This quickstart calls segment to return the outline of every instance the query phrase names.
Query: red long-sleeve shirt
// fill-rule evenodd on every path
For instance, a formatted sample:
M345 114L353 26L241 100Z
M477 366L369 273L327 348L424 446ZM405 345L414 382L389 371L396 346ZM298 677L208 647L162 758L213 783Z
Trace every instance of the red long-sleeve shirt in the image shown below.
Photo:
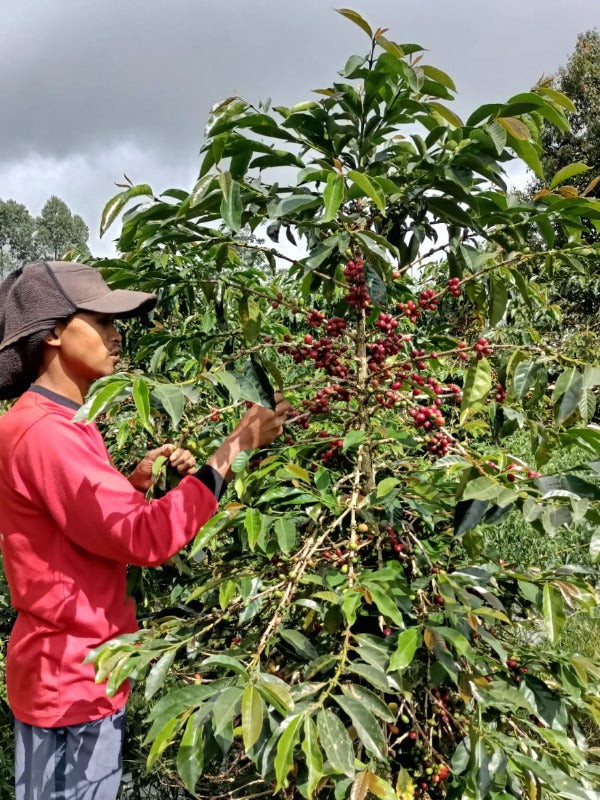
M17 720L43 727L73 725L110 715L123 706L130 690L126 682L111 699L106 694L105 685L94 683L94 665L82 663L89 651L110 638L137 630L133 600L126 595L126 564L149 566L163 563L192 539L217 508L216 496L197 476L186 476L177 487L150 504L113 465L96 425L71 421L77 406L72 401L30 389L0 419L0 544L12 603L18 614L9 642L6 670L9 703Z

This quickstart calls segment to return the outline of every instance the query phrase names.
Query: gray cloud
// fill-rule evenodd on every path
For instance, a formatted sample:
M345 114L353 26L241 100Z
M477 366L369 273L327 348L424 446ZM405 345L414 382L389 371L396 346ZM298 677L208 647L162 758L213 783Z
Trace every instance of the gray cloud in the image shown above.
M197 155L209 107L221 98L237 93L253 101L271 96L276 103L291 103L310 97L310 90L330 82L349 54L366 50L366 36L320 0L103 0L2 0L0 43L0 197L12 196L35 209L53 192L60 195L96 229L99 212L123 172L163 188L184 181L189 187L197 170ZM372 24L390 27L389 36L398 41L417 41L429 49L426 60L452 74L459 89L458 113L466 113L477 105L529 88L541 74L554 72L573 48L577 33L600 24L600 6L592 0L505 0L500 4L471 0L452 4L444 0L347 0L347 4L362 13Z

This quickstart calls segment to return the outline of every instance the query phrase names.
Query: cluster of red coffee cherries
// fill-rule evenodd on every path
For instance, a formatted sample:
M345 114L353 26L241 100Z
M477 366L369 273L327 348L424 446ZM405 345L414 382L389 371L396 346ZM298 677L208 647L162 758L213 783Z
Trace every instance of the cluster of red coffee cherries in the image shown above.
M428 289L421 292L418 302L419 307L424 310L428 310L435 311L439 303L439 297L434 289Z
M498 402L502 402L505 400L506 396L506 392L504 388L501 383L498 383L496 387L495 400Z
M441 457L447 454L452 444L452 438L448 435L442 432L437 432L427 441L427 448L428 452L437 457Z
M348 345L342 345L336 349L332 348L333 341L332 337L325 337L315 340L311 334L305 334L304 339L304 344L298 347L291 347L286 349L297 364L308 358L314 360L316 368L321 368L329 375L342 379L347 378L350 370L349 366L342 361L342 355L348 351ZM286 348L280 347L280 352L285 352Z
M493 349L489 343L488 339L482 336L477 342L475 346L475 351L477 359L481 360L484 356L489 355L493 352Z
M433 426L442 427L445 422L441 409L434 404L430 406L421 406L417 408L410 408L409 414L413 419L415 428L422 428L428 432Z
M360 258L355 261L349 259L344 270L344 275L349 286L349 291L345 298L348 305L353 308L364 309L370 306L371 300L366 285L364 270L364 264Z
M460 297L461 292L460 285L460 280L458 277L448 278L448 287L451 294L455 297Z
M402 302L397 303L396 307L400 314L408 319L408 322L415 323L417 319L421 316L421 312L418 307L413 300L408 300L406 303Z

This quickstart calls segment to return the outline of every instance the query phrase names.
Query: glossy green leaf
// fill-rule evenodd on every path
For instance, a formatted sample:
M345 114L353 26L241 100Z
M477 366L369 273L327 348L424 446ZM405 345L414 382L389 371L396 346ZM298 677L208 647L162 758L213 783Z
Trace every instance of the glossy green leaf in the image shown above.
M380 211L384 214L386 205L385 195L379 186L372 181L368 176L355 170L349 170L348 177L362 192L372 200Z
M242 733L245 750L249 751L259 738L263 725L264 705L258 689L253 686L247 686L243 693L241 702L242 724Z
M262 529L262 514L258 509L252 508L248 508L246 512L244 525L248 536L248 545L253 552L255 548Z
M317 727L312 717L306 716L304 723L304 736L302 746L308 770L308 796L312 797L318 784L323 776L323 757L320 749L318 745L318 734Z
M558 170L553 177L550 185L550 189L553 189L571 178L581 174L590 170L592 168L583 162L574 162Z
M319 654L310 641L301 632L294 629L290 629L280 628L279 634L283 640L289 644L296 652L300 657L308 661L312 659L317 658Z
M293 519L283 517L276 520L274 528L277 538L278 545L283 553L287 554L293 549L296 539L297 530L296 529L296 524Z
M358 684L342 684L342 690L344 694L356 700L364 705L370 712L384 721L391 723L395 718L386 703L376 694L370 690Z
M164 684L167 675L176 655L176 649L166 651L151 668L146 678L144 696L145 700L149 700Z
M353 777L355 772L354 763L354 753L351 740L346 729L337 715L329 709L324 709L317 714L317 726L321 747L333 769L337 772Z
M564 627L567 620L566 616L564 599L560 591L553 586L550 582L544 584L543 595L543 612L548 638L553 643L557 642Z
M492 384L490 364L486 358L482 358L481 360L477 360L469 369L465 378L461 408L460 420L462 425L466 420L472 407L486 398L491 389Z
M583 384L583 379L581 374L576 368L572 368L563 372L556 381L552 397L556 424L560 425L571 416L577 408L579 402Z
M204 767L204 751L203 728L197 714L192 714L189 718L178 751L176 762L177 770L189 792L194 794L196 785Z
M334 695L333 698L343 710L350 717L359 737L366 749L373 757L384 760L387 753L387 747L380 724L371 712L358 700L346 696Z
M145 429L153 434L153 425L150 413L150 394L147 382L142 379L136 379L133 383L133 397L138 415L140 421Z
M390 657L389 671L405 670L412 663L421 642L421 635L418 628L408 628L399 634L396 650Z
M323 218L324 223L329 222L334 219L342 203L344 196L344 180L342 175L334 173L330 173L328 177L326 186L323 193L323 197L325 206L325 214Z
M216 699L213 706L213 726L215 734L220 733L240 712L243 689L239 686L232 686L224 690Z
M158 384L153 387L152 393L160 402L171 419L172 428L176 429L180 422L183 414L185 399L183 389L179 386L164 384Z
M345 8L338 9L335 9L337 12L351 21L360 28L371 38L373 37L373 31L369 25L359 13L351 9Z
M114 221L124 207L131 199L141 196L153 196L152 190L150 186L146 184L140 184L132 187L114 196L105 206L102 212L100 226L100 236L102 236Z
M274 762L276 781L275 792L281 789L286 778L293 765L293 756L294 750L299 741L300 727L303 717L299 715L291 719L288 723L277 744L276 754Z

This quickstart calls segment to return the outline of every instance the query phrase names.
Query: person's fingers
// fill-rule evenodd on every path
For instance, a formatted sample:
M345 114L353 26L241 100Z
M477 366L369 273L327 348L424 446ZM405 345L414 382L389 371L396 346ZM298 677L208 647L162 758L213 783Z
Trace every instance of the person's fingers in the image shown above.
M181 473L186 473L192 470L195 466L195 458L190 451L178 447L171 455L169 460L172 466L177 469Z

